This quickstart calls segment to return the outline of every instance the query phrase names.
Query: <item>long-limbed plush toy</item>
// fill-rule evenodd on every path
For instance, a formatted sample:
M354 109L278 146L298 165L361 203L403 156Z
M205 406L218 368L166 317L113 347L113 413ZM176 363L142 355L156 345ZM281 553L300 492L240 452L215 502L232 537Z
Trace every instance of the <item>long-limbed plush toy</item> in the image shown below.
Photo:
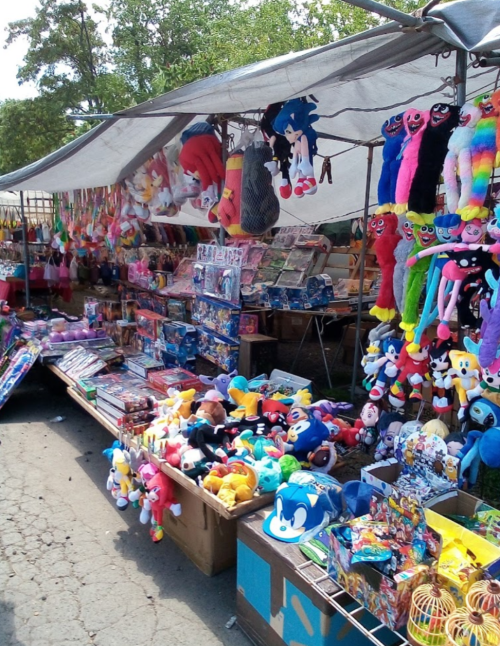
M383 124L381 132L385 140L382 153L383 157L383 162L382 169L378 185L378 207L376 211L376 215L385 213L392 212L395 202L396 185L401 161L401 150L406 134L403 121L404 113L401 113L392 117Z
M458 211L464 221L468 221L476 218L483 219L488 216L489 210L484 205L489 183L497 152L496 141L498 114L490 94L484 94L474 100L474 105L480 108L482 116L477 125L471 144L472 168L472 188L468 205Z
M395 249L394 254L396 261L393 278L393 290L398 311L402 314L404 307L404 303L409 272L409 268L406 266L406 262L414 246L415 241L413 229L414 224L404 217L399 217L398 230L401 236L401 240L398 243Z
M280 196L284 199L288 199L292 194L292 187L290 177L291 144L284 135L277 133L273 126L273 122L283 107L284 103L280 102L269 105L264 113L260 123L260 127L273 151L273 161L276 168L270 169L273 176L280 172L282 177L279 187Z
M436 202L436 191L444 161L446 156L449 139L454 128L458 125L459 117L459 107L443 103L436 103L431 107L430 118L424 131L418 154L418 165L410 188L407 218L422 225L433 221Z
M477 107L470 103L466 103L461 108L458 126L452 134L448 143L448 151L444 163L443 173L448 211L454 213L468 205L472 187L472 169L471 146L476 127L482 115L481 110ZM458 187L457 173L460 178L460 194Z
M393 319L396 312L393 285L394 270L396 263L396 259L394 253L397 245L401 239L400 235L397 231L398 223L398 219L396 215L390 213L383 215L376 216L371 220L370 229L376 235L375 247L376 257L381 270L381 282L377 299L375 306L371 308L370 313L382 322L386 322Z
M398 175L395 194L396 200L395 213L401 215L407 211L407 205L411 186L418 164L418 154L424 132L430 117L430 111L422 111L414 109L409 109L404 114L404 124L406 133L406 137L401 152L402 156L402 160Z

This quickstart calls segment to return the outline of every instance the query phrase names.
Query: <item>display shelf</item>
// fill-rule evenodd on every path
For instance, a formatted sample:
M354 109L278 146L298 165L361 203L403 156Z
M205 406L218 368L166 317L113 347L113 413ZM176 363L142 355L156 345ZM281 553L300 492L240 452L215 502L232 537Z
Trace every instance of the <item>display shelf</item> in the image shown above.
M59 378L67 385L72 387L73 386L75 382L54 364L48 364L47 366L49 370Z
M251 500L241 503L232 508L215 496L203 488L198 486L195 481L185 475L179 470L173 467L153 454L149 454L148 459L179 485L193 493L226 520L232 520L269 504L274 498L274 493L270 493L256 496ZM63 379L65 383L69 382L68 395L103 426L117 439L124 439L125 435L95 408L93 404L87 400L73 387L74 383L66 375L57 369L52 371ZM138 443L132 439L130 445L136 448ZM50 366L51 369L56 366Z

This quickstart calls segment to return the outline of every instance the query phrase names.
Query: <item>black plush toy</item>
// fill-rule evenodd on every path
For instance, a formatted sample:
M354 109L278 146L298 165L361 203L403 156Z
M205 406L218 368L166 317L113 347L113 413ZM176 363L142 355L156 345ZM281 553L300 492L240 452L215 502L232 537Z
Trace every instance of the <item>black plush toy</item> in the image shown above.
M273 176L279 171L282 176L279 188L280 194L282 198L287 199L292 195L292 187L289 173L290 169L291 149L291 145L288 141L285 136L280 134L275 131L272 124L282 109L284 102L279 102L268 106L261 120L260 125L262 131L268 139L268 142L273 151L273 161L276 165L275 169L271 171Z
M458 126L460 107L442 103L436 103L431 108L429 121L424 132L418 154L418 165L410 189L408 205L409 219L419 224L430 223L413 215L432 214L433 218L436 201L436 190L446 155L448 151L448 142L454 128Z
M239 434L239 427L232 428L224 424L213 426L207 423L196 426L193 428L189 436L189 445L194 448L199 448L208 460L214 462L223 462L222 458L214 451L214 447L222 447L229 458L237 452L229 448L231 443L235 436Z

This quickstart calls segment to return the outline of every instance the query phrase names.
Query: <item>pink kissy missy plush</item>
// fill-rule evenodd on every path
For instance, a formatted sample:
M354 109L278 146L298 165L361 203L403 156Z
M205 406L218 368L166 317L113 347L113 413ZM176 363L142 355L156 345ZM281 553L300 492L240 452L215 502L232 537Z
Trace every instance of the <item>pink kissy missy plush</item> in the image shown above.
M430 117L430 111L425 111L413 109L409 109L404 114L403 120L407 136L403 144L401 153L403 158L399 171L396 187L396 200L395 213L400 215L406 212L410 189L418 164L418 155L420 146L425 129Z

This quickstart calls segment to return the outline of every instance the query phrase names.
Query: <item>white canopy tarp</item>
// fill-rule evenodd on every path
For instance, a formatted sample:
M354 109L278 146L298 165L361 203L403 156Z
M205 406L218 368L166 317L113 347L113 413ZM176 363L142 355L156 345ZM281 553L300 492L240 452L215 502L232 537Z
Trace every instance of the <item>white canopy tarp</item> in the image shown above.
M312 94L319 101L317 112L321 117L315 126L320 135L348 140L342 141L320 138L319 153L323 156L342 154L332 159L333 185L322 184L315 196L283 201L279 225L328 222L362 214L367 150L362 144L379 140L381 125L388 117L409 107L428 108L437 101L453 102L455 95L456 56L450 50L456 46L478 54L488 54L500 49L500 0L456 0L430 10L423 31L404 31L394 22L325 46L264 61L196 82L120 113L117 120L105 122L82 137L32 165L0 178L0 188L41 189L52 192L107 185L121 180L185 128L192 119L215 113L240 114L257 119L269 103ZM476 56L468 59L467 97L471 98L494 87L499 69L472 66ZM381 161L381 148L374 149L373 177L378 178ZM183 217L201 215L188 207L173 221L184 224ZM315 158L316 173L319 179L323 158ZM373 205L376 201L376 181L373 181L370 199Z

